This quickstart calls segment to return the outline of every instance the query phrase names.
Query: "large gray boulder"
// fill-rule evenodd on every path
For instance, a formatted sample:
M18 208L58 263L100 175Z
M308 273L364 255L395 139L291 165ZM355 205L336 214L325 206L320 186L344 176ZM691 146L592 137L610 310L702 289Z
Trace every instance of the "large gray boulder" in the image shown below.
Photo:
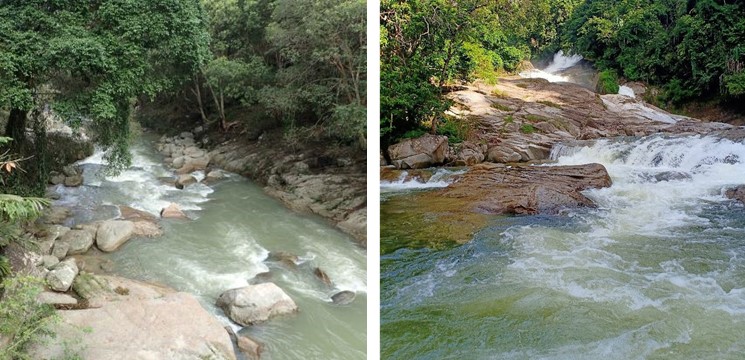
M132 237L134 233L135 229L133 222L124 220L111 220L102 222L97 231L96 236L96 244L101 251L110 252L115 250Z
M46 280L50 288L55 291L66 292L71 286L75 278L78 274L78 269L74 257L61 262L53 267L46 276Z
M426 135L419 138L405 140L397 144L391 145L388 150L392 163L399 169L413 169L424 168L443 163L446 159L448 147L448 137L439 135Z
M87 252L94 243L94 235L90 231L84 230L69 230L62 236L56 242L63 242L68 244L68 250L66 255L72 255L83 254Z
M226 291L217 298L217 306L221 308L231 320L241 325L246 326L258 323L263 322L275 316L294 313L298 310L297 306L294 302L283 290L273 283L264 283L256 285L251 285Z

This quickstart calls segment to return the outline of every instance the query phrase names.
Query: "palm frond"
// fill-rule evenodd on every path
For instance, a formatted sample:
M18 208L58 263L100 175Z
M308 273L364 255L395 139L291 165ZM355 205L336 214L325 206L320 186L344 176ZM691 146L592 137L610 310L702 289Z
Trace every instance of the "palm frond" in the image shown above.
M50 201L48 199L32 197L25 197L9 194L0 194L0 217L4 220L12 222L38 217L41 213L44 207L50 205Z

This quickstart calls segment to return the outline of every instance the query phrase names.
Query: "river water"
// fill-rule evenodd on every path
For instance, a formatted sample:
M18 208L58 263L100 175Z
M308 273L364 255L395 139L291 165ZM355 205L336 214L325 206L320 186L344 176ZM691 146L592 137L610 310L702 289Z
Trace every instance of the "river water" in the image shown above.
M706 137L656 137L601 140L581 146L555 146L552 157L560 165L598 163L605 165L614 183L608 188L585 192L599 208L570 211L567 216L497 216L467 244L438 250L409 246L381 255L381 349L385 359L742 359L745 350L745 208L742 204L722 196L725 189L745 182L745 143ZM381 200L384 214L390 198L390 190Z
M134 165L117 176L106 176L100 151L81 162L85 173L85 185L78 188L56 188L62 196L58 203L73 207L74 217L69 225L117 216L115 205L126 205L155 214L171 202L180 204L192 221L165 219L160 222L166 233L161 237L149 239L132 239L114 253L101 255L113 261L114 273L127 277L161 283L195 295L205 308L225 323L266 345L264 359L366 359L366 251L355 245L353 240L319 219L291 212L250 181L237 175L228 175L227 179L210 186L199 183L180 190L162 182L157 178L174 174L161 164L161 157L154 149L155 137L145 136L133 145ZM228 320L214 305L217 296L225 290L246 285L255 274L271 271L272 281L284 290L299 306L299 314L273 319L266 323L242 329ZM265 261L270 251L283 251L298 255L301 263L296 268ZM353 303L344 307L331 304L330 296L341 290L355 291L357 295ZM333 281L333 287L327 287L313 276L314 267L320 267ZM199 179L205 174L195 173Z

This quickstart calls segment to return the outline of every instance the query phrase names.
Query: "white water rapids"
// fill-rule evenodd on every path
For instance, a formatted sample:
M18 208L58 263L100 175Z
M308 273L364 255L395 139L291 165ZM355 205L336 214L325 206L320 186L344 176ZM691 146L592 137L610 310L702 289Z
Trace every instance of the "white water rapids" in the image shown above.
M708 136L656 136L641 138L607 139L573 145L555 146L552 156L558 165L601 163L606 167L613 181L612 187L584 192L598 205L598 209L577 209L561 217L541 216L495 217L493 225L479 232L471 243L444 250L401 249L381 257L381 339L387 358L427 359L431 358L595 360L708 359L741 359L745 350L741 335L745 333L745 205L724 197L724 190L745 183L745 143Z
M561 75L561 72L575 66L583 60L582 55L574 55L568 56L564 55L563 51L559 50L554 56L550 64L545 69L534 69L522 72L518 75L525 78L542 78L552 82L571 82L570 77Z
M154 238L133 238L113 253L101 255L113 261L115 274L137 279L161 283L196 296L208 311L237 330L241 328L228 320L214 304L217 296L225 290L248 285L250 279L260 273L271 271L271 281L283 289L299 306L299 314L279 318L240 330L266 345L267 350L261 358L274 359L364 359L366 351L366 252L355 245L352 239L318 219L293 213L263 192L261 188L245 178L228 174L226 179L208 185L200 182L180 190L158 178L173 176L173 171L163 166L160 155L155 152L152 137L146 136L132 145L133 165L117 176L108 176L102 172L102 153L98 152L80 163L84 170L85 185L77 188L56 187L61 197L58 204L72 207L74 217L68 225L113 218L119 214L116 205L126 205L157 215L161 208L176 202L192 220L166 219L161 220L165 235ZM297 268L266 260L270 251L295 254L300 258ZM338 306L331 303L331 295L342 290L355 291L357 297L349 306ZM333 282L333 286L326 287L312 274L315 267L321 268ZM202 171L193 174L199 181L205 177Z

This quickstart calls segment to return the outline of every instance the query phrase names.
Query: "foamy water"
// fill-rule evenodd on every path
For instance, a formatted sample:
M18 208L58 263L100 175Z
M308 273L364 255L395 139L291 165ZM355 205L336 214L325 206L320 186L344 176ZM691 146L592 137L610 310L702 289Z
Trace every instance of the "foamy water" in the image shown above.
M554 56L550 64L545 69L533 69L522 72L518 75L525 78L542 78L552 82L571 82L570 77L560 75L559 73L565 70L575 66L584 58L579 55L566 56L561 49Z
M529 217L495 218L495 225L482 230L471 243L442 251L402 249L382 257L381 340L389 358L555 359L739 359L745 349L739 334L745 333L745 206L722 195L726 189L745 183L745 143L704 136L653 136L644 138L610 139L555 147L551 155L558 165L601 163L606 167L613 181L612 187L584 192L599 208L570 211L566 217Z

